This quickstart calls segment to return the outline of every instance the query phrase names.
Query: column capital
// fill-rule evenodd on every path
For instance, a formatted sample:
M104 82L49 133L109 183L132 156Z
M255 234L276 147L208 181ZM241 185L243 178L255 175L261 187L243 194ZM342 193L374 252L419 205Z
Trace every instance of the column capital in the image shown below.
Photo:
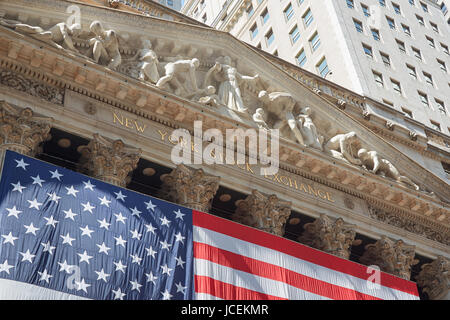
M237 208L232 218L235 221L280 236L284 236L285 226L291 212L291 202L280 200L275 194L271 195L266 195L254 189L251 194L245 199L236 201Z
M211 207L212 201L219 187L220 177L207 174L201 169L190 168L180 163L170 174L161 175L161 179L163 183L161 191L161 197L167 200L192 209L204 212L208 212Z
M92 140L86 145L78 147L78 152L81 153L80 164L80 171L84 172L93 177L124 188L129 181L129 174L136 168L142 152L141 149L127 147L122 140L114 140L103 137L98 134L94 134Z
M427 293L429 298L432 300L450 300L450 260L442 256L438 256L433 262L425 264L421 266L421 270L419 274L416 278L418 285L423 288L423 292Z
M50 138L50 132L53 120L52 118L48 118L36 116L31 108L23 108L13 107L4 101L0 101L0 149L3 153L6 150L11 150L30 156L35 156L40 150L40 144Z
M298 239L301 243L317 249L337 256L348 260L350 256L350 248L355 240L356 233L355 229L356 225L345 223L343 218L333 219L322 213L314 222L305 224L303 234Z
M376 242L377 243L366 245L364 255L360 258L360 262L366 265L377 265L383 271L397 276L401 278L409 280L411 275L411 267L419 262L414 258L415 254L415 246L406 244L401 240L392 240L385 236L384 236Z

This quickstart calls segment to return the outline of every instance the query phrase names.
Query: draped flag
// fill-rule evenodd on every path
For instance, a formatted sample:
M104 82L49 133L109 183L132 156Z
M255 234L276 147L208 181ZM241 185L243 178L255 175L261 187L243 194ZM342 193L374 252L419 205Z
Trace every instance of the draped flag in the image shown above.
M419 299L415 283L381 272L379 287L368 282L367 267L339 258L282 238L226 220L115 186L11 151L6 151L0 186L0 299L168 299Z

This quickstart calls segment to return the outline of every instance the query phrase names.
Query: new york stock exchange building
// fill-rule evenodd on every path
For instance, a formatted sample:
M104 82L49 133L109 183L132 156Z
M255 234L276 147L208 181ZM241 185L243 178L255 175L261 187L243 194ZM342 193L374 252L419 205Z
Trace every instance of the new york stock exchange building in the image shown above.
M417 121L393 118L384 105L354 93L309 72L151 1L114 1L0 0L0 143L2 162L0 217L0 298L5 299L429 299L449 299L450 215L450 186L440 163L450 163L449 153L444 147L449 138L431 131ZM250 143L252 131L257 133L259 153L225 143L230 132ZM190 163L174 163L174 149L189 154ZM277 171L266 160L276 153ZM194 155L209 155L211 161L195 159ZM261 132L267 135L267 149L261 143ZM278 131L277 145L270 134ZM244 162L224 161L231 156Z

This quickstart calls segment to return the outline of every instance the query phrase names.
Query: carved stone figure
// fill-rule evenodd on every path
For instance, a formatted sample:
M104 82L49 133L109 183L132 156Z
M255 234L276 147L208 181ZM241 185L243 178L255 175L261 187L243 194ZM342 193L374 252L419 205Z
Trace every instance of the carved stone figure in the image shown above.
M323 147L322 147L324 139L323 136L319 135L316 127L311 117L311 108L308 107L303 110L303 113L297 116L298 124L299 122L300 131L302 134L303 140L305 145L316 149L323 150Z
M416 190L419 190L419 186L414 183L406 176L402 176L393 164L389 161L380 157L376 151L368 151L365 149L360 149L358 152L358 156L362 162L363 165L374 174L380 173L382 175L393 179L400 183L403 183L412 187Z
M355 239L356 234L355 229L355 225L347 224L340 218L333 221L333 220L324 214L321 214L319 218L312 223L309 223L304 226L305 232L297 239L302 243L325 252L332 254L345 259L349 259L350 255L350 248Z
M217 107L220 105L220 100L219 95L215 94L216 90L215 87L211 86L207 86L206 88L197 90L198 91L189 94L184 97L186 98L200 103L202 104Z
M240 87L240 83L243 81L256 81L260 77L257 75L253 77L240 74L235 67L231 66L232 62L230 57L226 56L222 58L223 62L217 61L216 63L208 72L205 79L205 83L208 83L211 77L220 83L218 93L221 103L229 108L229 109L240 112L246 112L247 110L242 99Z
M89 42L92 49L92 57L96 63L106 64L108 68L115 70L121 63L122 61L121 55L119 51L119 43L118 36L114 30L104 30L104 29L100 21L95 21L91 23L90 28L91 32L96 36L90 39Z
M184 60L178 60L174 62L170 62L165 65L165 76L161 77L157 83L156 86L161 88L170 82L175 86L175 93L184 96L189 94L187 88L180 83L177 76L183 73L187 73L192 88L192 92L196 92L199 90L198 88L196 76L195 71L199 67L200 63L196 57L192 59Z
M358 141L357 136L355 132L350 132L346 134L339 134L329 140L324 146L324 150L329 153L335 158L357 165L361 165L362 164L361 160L353 156L352 148L352 144Z
M54 46L58 48L71 50L77 52L79 51L73 45L72 37L77 35L81 29L81 26L78 24L74 24L69 26L64 22L59 23L55 25L48 30L47 31L38 26L32 26L20 22L15 20L0 19L0 24L7 27L14 29L20 33L27 34L32 37L45 42Z
M152 49L152 45L150 39L142 39L142 47L131 60L136 60L140 61L138 65L139 71L138 79L144 81L149 81L156 85L160 77L159 75L158 68L157 69L159 63L157 55Z
M394 241L383 235L382 238L375 243L367 245L365 248L366 249L363 255L360 259L360 262L366 265L377 265L382 271L393 274L404 279L410 280L411 267L419 262L414 259L415 253L415 246L407 245L401 240Z
M301 144L304 145L303 137L301 133L296 120L293 115L293 111L296 104L295 100L290 93L282 92L275 92L269 93L264 90L259 92L258 96L274 119L271 120L272 128L280 130L280 135L284 137L290 138L292 133L295 139Z
M50 133L51 125L54 119L35 116L33 112L30 108L20 109L12 106L3 101L0 101L0 150L2 153L6 150L12 150L30 156L34 156L40 152L40 144L45 141L51 138Z
M265 114L264 109L260 108L259 108L257 109L256 109L255 113L253 116L253 121L257 124L260 129L265 129L270 130L265 120Z
M423 292L427 293L429 298L432 300L450 300L450 261L442 256L438 256L433 262L425 264L421 266L421 271L416 278L418 285L423 288Z
M208 212L211 206L212 201L219 187L220 177L207 174L201 169L192 169L181 164L169 174L161 175L161 179L163 183L160 194L162 198L190 208L198 211Z
M125 187L129 180L128 176L137 166L142 151L139 149L128 147L120 140L113 141L103 137L98 134L94 134L94 138L90 141L88 145L78 147L78 152L81 153L80 164L81 171L101 180L123 187Z
M285 225L291 213L291 202L282 201L275 195L270 195L268 196L261 193L254 189L251 194L244 200L240 200L236 202L237 209L231 218L235 221L280 236L283 236Z

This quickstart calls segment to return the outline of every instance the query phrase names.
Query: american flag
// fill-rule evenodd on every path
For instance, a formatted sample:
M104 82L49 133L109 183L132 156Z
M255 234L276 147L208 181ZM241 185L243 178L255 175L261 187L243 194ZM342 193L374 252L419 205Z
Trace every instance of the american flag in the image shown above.
M112 185L8 150L5 157L0 186L0 299L189 299L267 299L419 299L415 283L381 272L379 287L369 283L367 267L325 253L279 237L208 214L189 209Z

